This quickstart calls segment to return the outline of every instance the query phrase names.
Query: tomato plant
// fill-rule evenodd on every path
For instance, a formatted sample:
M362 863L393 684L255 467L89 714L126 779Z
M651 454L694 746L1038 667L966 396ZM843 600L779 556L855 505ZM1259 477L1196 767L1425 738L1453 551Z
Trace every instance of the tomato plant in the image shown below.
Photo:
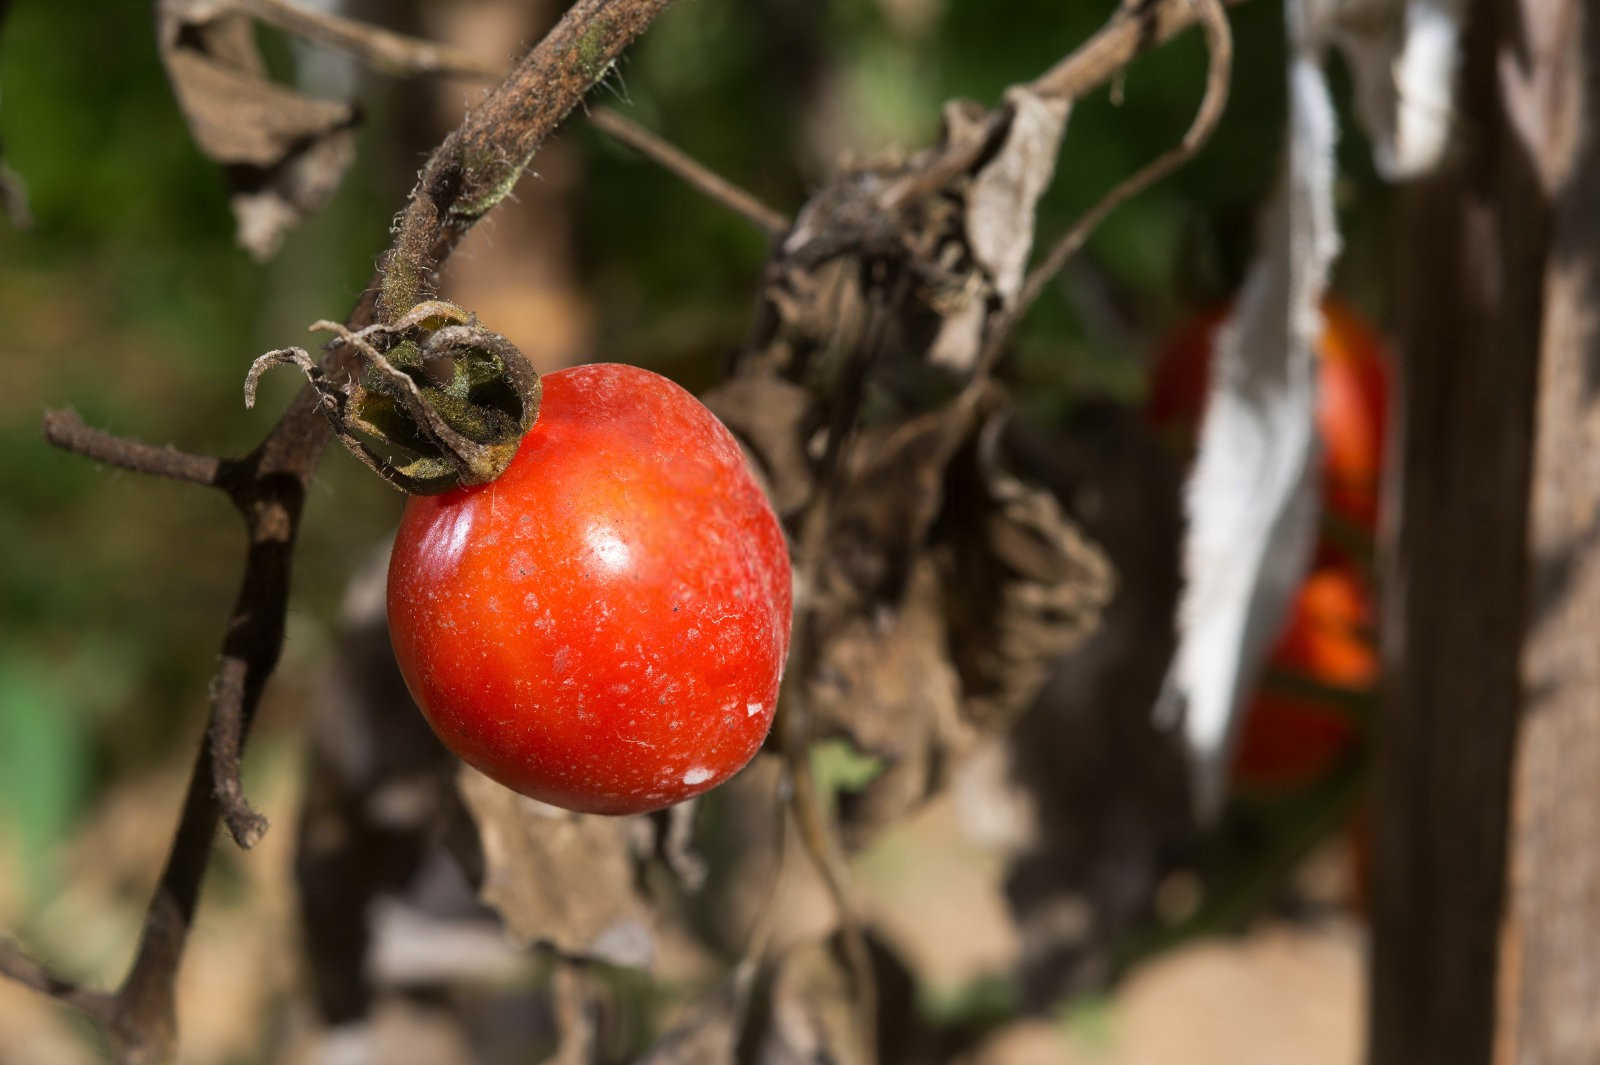
M771 726L789 638L791 595L789 560L782 530L732 434L696 398L663 377L632 366L599 363L545 375L542 411L507 471L493 483L408 500L389 570L388 607L392 643L407 685L436 733L462 759L513 790L578 811L618 814L661 808L716 786L753 758Z

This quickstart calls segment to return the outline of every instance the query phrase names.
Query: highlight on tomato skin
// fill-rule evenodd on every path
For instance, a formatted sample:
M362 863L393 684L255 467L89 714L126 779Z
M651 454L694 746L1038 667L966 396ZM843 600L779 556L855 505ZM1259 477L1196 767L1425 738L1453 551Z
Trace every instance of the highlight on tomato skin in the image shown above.
M455 754L507 787L546 802L583 812L621 814L659 809L718 786L751 760L770 730L789 642L791 579L785 535L732 434L692 395L661 376L629 365L595 364L547 374L541 413L504 476L486 485L407 501L391 560L387 601L393 647L408 688L437 734Z

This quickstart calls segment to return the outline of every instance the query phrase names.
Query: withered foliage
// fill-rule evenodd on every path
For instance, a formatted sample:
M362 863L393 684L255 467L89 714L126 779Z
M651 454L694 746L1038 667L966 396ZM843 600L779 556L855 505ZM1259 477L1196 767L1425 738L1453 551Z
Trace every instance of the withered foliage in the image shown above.
M158 6L158 41L173 89L192 135L202 152L225 168L240 244L258 259L267 259L277 250L287 230L328 201L355 156L356 109L349 103L315 98L271 81L254 36L254 19L236 7L203 0L163 0Z
M774 743L832 741L865 767L859 778L827 791L831 826L848 856L942 802L955 808L960 832L1003 855L994 895L1008 892L1015 978L1046 1002L1065 984L1105 978L1111 944L1149 904L1169 845L1185 833L1182 774L1148 724L1149 690L1120 683L1171 649L1166 620L1175 590L1176 479L1155 448L1116 417L1085 418L1048 442L1019 423L1003 385L987 379L983 349L1018 294L1034 234L1033 206L1054 170L1069 108L1019 89L999 117L962 103L948 108L945 141L921 155L844 172L816 194L777 243L764 272L752 338L731 358L726 380L702 396L743 442L796 546L797 619L811 648L790 662L799 694L781 712L806 715L799 730L778 729ZM779 801L789 784L778 756L764 753L741 777L689 810L623 820L567 813L520 798L465 770L459 780L475 830L480 894L517 937L588 973L596 1001L583 1024L615 1024L627 993L598 974L621 964L667 987L687 980L702 989L657 1008L655 1044L595 1051L594 1060L796 1063L949 1060L975 1033L933 1025L913 1008L915 977L897 942L866 921L876 1004L874 1032L863 1028L843 917ZM954 152L975 162L902 202L896 198ZM1083 830L1084 809L1108 816L1104 831ZM314 876L301 884L308 898L324 890ZM1149 653L1127 644L1144 633ZM1124 578L1114 557L1138 568Z
M1046 489L1008 469L1001 444L1011 413L1004 391L972 378L995 318L1017 295L1032 239L1034 206L1054 170L1068 106L1016 91L1009 120L994 144L973 144L993 127L966 104L947 108L946 142L913 159L840 175L807 204L767 265L755 338L735 358L730 381L702 398L746 443L794 537L818 508L823 529L811 569L802 558L796 615L815 632L813 663L798 662L816 736L842 735L889 766L853 808L853 819L871 824L893 820L941 785L940 775L987 730L1002 730L1030 703L1053 662L1090 632L1115 585L1110 564ZM983 164L901 207L888 204L893 191L953 151L981 156Z
M1144 568L1169 529L1116 542L1165 481L1129 476L1141 454L1098 466L1096 449L1119 446L1122 426L1098 424L1044 446L1019 420L994 364L1042 277L1030 273L1037 201L1053 179L1074 96L1108 79L1137 52L1204 18L1226 84L1226 28L1215 0L1155 2L1122 8L1099 39L992 110L964 102L947 106L942 140L922 153L850 169L822 186L779 237L758 284L754 325L721 384L702 397L742 440L791 537L796 573L796 636L771 748L729 785L691 805L646 817L606 818L545 808L457 767L408 708L382 629L381 566L353 587L344 645L314 737L295 869L319 1014L345 1052L356 1042L376 1054L386 1017L427 1015L460 1061L526 1060L535 1045L562 1062L853 1063L954 1060L976 1035L965 1023L938 1024L915 1007L921 976L909 961L946 930L909 930L858 899L845 870L887 835L938 818L993 870L1006 979L1075 980L1104 960L1105 929L1150 904L1164 843L1182 817L1121 802L1115 781L1091 771L1096 760L1154 748L1141 728L1148 693L1118 693L1113 670L1088 670L1066 699L1042 697L1099 640L1107 653L1162 609L1170 588ZM348 162L353 111L266 82L248 21L283 4L163 0L158 14L164 62L198 145L228 168L243 243L260 256L331 192ZM544 135L600 72L585 50L598 34L612 56L659 10L662 0L581 0L546 41L429 162L379 277L347 325L353 337L418 305L457 238L505 192ZM1063 801L1115 813L1126 860L1109 876L1063 814ZM302 492L327 431L308 394L275 431L305 438L288 470ZM141 1053L171 1050L170 980L187 926L178 930L154 1018L166 1027L127 1044ZM81 432L66 446L137 469L152 466L125 443ZM463 949L463 932L499 924L528 949L485 956ZM497 161L460 203L459 154ZM541 85L563 79L564 90L532 111L517 106ZM349 375L353 360L336 349L312 374ZM216 824L206 780L197 775L191 802ZM829 750L850 768L842 776L812 762ZM278 532L288 552L300 498ZM506 137L516 153L478 151ZM208 840L183 853L203 866ZM527 127L505 133L502 109Z

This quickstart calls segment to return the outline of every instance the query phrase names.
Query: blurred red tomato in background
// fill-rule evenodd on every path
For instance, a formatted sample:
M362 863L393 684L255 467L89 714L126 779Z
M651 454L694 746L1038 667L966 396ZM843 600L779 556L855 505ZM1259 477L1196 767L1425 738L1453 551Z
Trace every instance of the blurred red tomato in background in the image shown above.
M1235 788L1256 792L1291 790L1321 779L1361 742L1359 724L1332 693L1323 694L1318 688L1365 692L1374 688L1379 664L1371 625L1372 599L1361 578L1349 568L1331 567L1312 571L1298 592L1289 621L1268 661L1268 672L1246 709L1234 750L1232 777ZM1285 691L1274 687L1274 672L1314 682L1303 690Z

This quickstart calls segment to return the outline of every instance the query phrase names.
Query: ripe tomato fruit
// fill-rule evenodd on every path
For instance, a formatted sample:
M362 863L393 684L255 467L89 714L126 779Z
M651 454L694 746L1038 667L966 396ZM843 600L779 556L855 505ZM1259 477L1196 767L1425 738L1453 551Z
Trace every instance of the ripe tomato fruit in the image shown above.
M1332 687L1356 690L1371 688L1377 683L1379 663L1373 633L1374 609L1371 595L1362 577L1346 565L1325 565L1307 575L1297 593L1289 619L1269 660L1275 668L1304 675Z
M1308 693L1273 691L1269 680L1246 707L1234 753L1231 776L1234 786L1256 792L1293 790L1311 784L1329 772L1362 741L1358 725L1346 709ZM1303 676L1328 686L1353 691L1370 691L1377 682L1378 658L1372 634L1372 603L1361 579L1346 567L1319 568L1309 575L1297 593L1290 619L1268 659L1268 669Z
M540 415L505 474L491 483L408 500L398 532L387 581L391 643L409 689L438 736L457 755L507 787L543 801L584 812L623 814L659 809L719 785L751 760L770 729L789 640L792 579L783 531L731 433L689 393L661 376L630 366L600 363L546 374Z

